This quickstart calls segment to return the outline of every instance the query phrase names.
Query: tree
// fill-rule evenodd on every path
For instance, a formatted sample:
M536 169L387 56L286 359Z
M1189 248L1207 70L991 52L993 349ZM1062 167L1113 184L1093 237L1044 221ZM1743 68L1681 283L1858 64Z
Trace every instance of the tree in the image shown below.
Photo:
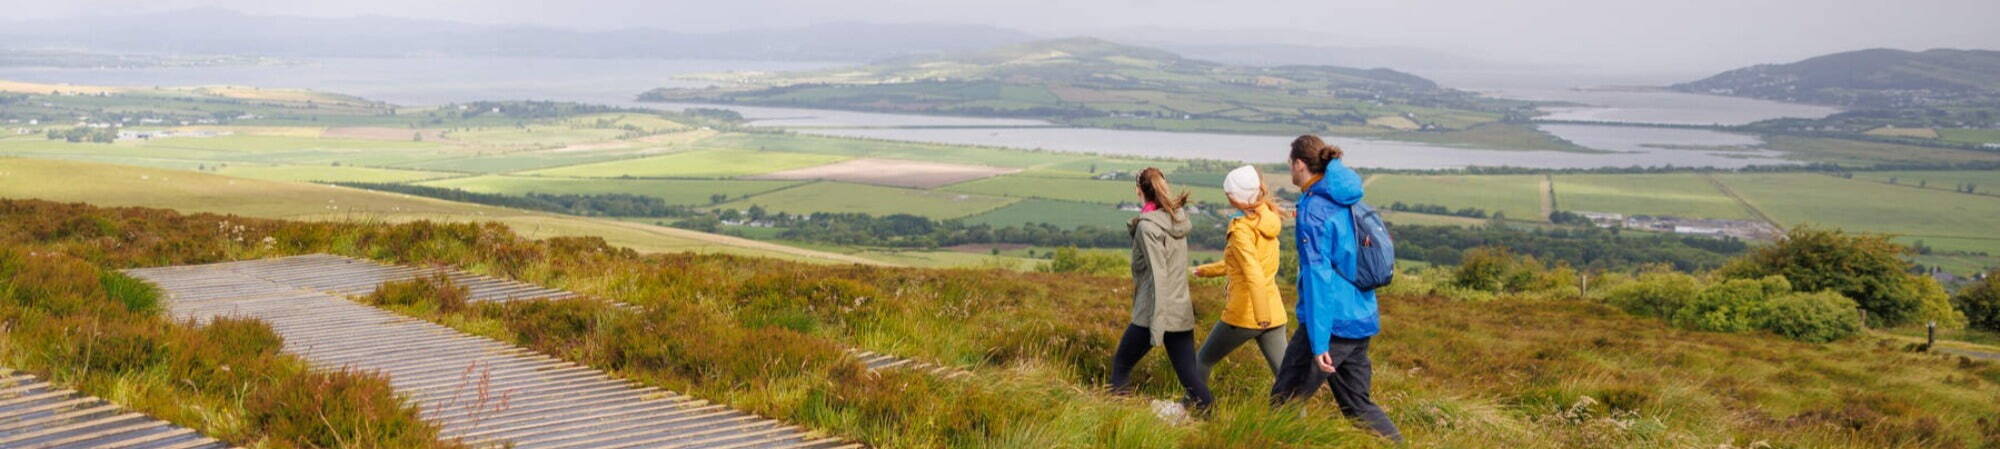
M1911 264L1901 258L1907 249L1892 242L1884 235L1851 235L1838 230L1799 227L1792 230L1778 243L1758 249L1722 268L1718 273L1726 279L1758 279L1770 276L1782 276L1801 292L1834 291L1854 300L1867 314L1871 325L1892 326L1909 322L1918 317L1924 298L1920 278L1926 278L1908 273Z
M2000 270L1993 270L1978 282L1961 290L1951 301L1956 309L1964 315L1970 327L1990 331L2000 331Z

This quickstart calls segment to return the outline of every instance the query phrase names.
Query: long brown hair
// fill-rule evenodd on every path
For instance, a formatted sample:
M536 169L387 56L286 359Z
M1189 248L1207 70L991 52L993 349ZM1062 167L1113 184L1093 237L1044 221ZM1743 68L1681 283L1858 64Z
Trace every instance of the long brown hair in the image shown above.
M1153 167L1148 167L1141 171L1137 179L1137 184L1145 200L1154 204L1167 211L1172 219L1177 222L1185 219L1183 209L1190 194L1184 190L1175 195L1161 170Z
M1324 174L1329 161L1340 159L1345 152L1336 146L1328 144L1318 137L1309 134L1302 135L1294 140L1291 145L1290 159L1303 162L1312 174Z

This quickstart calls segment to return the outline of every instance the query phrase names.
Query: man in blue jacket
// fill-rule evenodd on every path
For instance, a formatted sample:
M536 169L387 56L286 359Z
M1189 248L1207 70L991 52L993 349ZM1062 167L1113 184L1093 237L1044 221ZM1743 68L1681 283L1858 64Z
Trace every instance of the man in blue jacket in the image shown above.
M1348 208L1363 197L1362 178L1340 162L1341 150L1307 134L1293 141L1290 162L1293 182L1303 190L1298 202L1295 232L1299 262L1297 315L1302 329L1294 334L1281 363L1271 393L1275 405L1312 396L1322 382L1329 386L1344 415L1362 420L1380 435L1401 443L1399 430L1370 398L1371 366L1367 352L1370 339L1380 331L1375 292L1360 290L1347 279L1354 277L1359 243L1354 234L1354 224Z

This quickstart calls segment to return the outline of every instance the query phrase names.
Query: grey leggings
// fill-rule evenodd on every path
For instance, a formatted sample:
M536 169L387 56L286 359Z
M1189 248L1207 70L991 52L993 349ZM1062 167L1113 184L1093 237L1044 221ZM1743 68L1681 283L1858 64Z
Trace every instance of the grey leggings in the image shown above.
M1277 373L1287 346L1287 339L1285 327L1281 326L1261 330L1238 327L1219 321L1208 335L1198 352L1199 367L1201 378L1207 379L1212 368L1230 353L1251 340L1255 339L1272 373Z

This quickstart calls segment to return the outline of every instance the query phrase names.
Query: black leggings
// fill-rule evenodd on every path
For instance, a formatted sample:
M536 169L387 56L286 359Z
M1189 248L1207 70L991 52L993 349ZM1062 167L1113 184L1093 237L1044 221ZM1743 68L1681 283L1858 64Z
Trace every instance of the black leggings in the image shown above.
M1215 401L1202 375L1195 353L1192 331L1164 332L1163 342L1177 378L1186 391L1188 401L1198 408L1206 408ZM1110 383L1113 391L1121 394L1131 392L1130 375L1133 368L1151 348L1151 329L1136 325L1129 325L1114 353Z

